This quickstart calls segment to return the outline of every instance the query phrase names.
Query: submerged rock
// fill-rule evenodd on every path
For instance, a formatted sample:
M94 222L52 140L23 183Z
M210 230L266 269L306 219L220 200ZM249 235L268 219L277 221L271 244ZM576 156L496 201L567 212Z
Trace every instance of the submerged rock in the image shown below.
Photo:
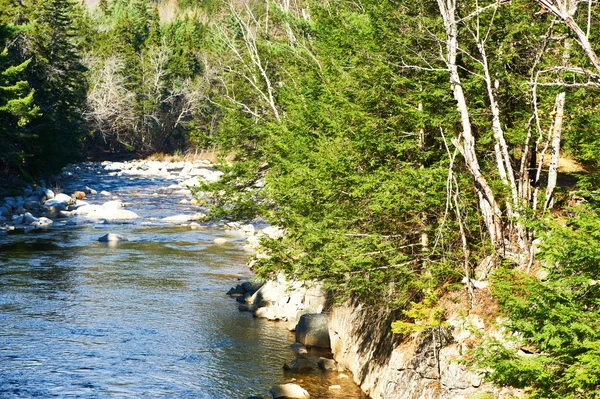
M269 390L274 399L288 398L291 399L298 399L309 398L310 396L307 391L298 385L290 383L286 383L288 384L283 384L274 386Z
M108 233L97 240L100 242L114 242L123 241L127 241L129 240L125 237L119 234L112 233Z

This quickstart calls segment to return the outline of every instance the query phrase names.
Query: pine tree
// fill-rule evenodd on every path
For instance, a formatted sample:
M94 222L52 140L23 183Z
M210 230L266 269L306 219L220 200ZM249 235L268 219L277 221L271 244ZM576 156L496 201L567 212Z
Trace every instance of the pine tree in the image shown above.
M22 78L31 61L30 59L16 65L6 49L0 53L0 138L0 166L9 170L15 170L21 174L25 174L22 166L25 159L28 155L23 150L25 142L33 138L24 131L23 127L38 115L38 108L33 104L34 90L30 89L29 84ZM5 25L0 25L0 40L4 41L11 29Z
M83 135L82 116L85 106L86 90L85 67L81 64L76 39L76 31L74 25L75 9L76 5L70 0L49 0L42 2L36 2L28 11L32 26L27 38L28 51L32 58L32 67L29 76L30 83L36 91L35 100L41 109L43 116L32 128L39 137L35 153L50 155L37 158L39 168L58 168L78 152Z

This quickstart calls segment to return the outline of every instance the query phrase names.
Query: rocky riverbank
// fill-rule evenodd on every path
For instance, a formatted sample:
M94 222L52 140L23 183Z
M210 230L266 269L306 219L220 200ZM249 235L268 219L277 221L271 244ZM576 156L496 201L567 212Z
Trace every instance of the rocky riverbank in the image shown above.
M123 179L159 179L173 182L165 188L173 196L182 197L179 203L200 206L201 202L191 196L190 188L199 185L201 181L211 182L219 179L222 173L214 169L208 161L191 161L171 162L136 160L125 162L109 162L76 164L65 167L52 183L40 180L37 184L25 186L20 196L0 198L0 234L8 234L55 227L72 226L88 223L104 223L125 222L139 219L140 215L126 208L131 204L121 201L118 195L102 189L94 176L102 174ZM163 218L158 222L171 223L188 223L205 219L203 212L191 212L183 215L174 215ZM80 185L75 187L72 177L77 177Z
M501 338L502 333L492 327L495 316L489 306L493 301L487 288L476 290L471 311L466 314L459 309L468 309L465 293L456 293L456 297L448 298L448 325L426 333L416 334L401 341L391 333L392 315L366 308L359 303L350 301L343 304L333 304L329 295L318 282L290 282L279 274L276 279L264 283L247 282L231 289L229 295L236 297L240 303L239 310L252 312L256 317L285 321L290 330L296 330L296 359L283 365L284 369L296 371L319 368L351 375L368 397L375 399L465 399L479 397L506 399L519 396L520 392L511 389L497 388L485 382L485 371L470 371L465 364L472 350L481 342L483 337L493 335ZM311 355L310 347L321 347L331 351L332 358Z

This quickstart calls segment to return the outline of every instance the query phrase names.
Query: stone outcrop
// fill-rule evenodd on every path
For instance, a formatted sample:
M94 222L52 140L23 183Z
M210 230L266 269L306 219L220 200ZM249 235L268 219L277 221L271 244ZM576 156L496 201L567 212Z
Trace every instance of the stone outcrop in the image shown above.
M401 341L391 333L391 323L397 315L373 312L364 308L360 304L349 302L344 305L334 307L329 313L329 323L332 351L339 365L352 371L356 383L373 399L467 399L487 394L500 399L512 397L519 393L508 389L499 389L484 381L483 373L468 370L462 362L463 356L473 343L476 335L490 333L482 318L476 315L469 315L449 320L450 327L436 329L426 334L417 335Z

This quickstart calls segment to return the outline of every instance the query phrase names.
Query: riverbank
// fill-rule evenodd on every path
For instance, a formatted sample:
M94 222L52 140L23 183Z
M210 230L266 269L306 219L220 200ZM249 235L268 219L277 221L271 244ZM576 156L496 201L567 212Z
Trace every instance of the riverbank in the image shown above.
M283 275L278 275L276 279L270 280L256 290L250 282L239 285L230 290L229 294L237 298L240 311L250 311L255 317L275 321L284 321L289 329L296 332L297 357L294 361L285 365L289 369L324 369L351 376L367 397L374 399L464 399L480 397L507 399L521 396L523 392L513 389L496 387L485 381L486 370L470 370L466 365L473 354L473 350L484 341L485 337L493 337L503 340L504 333L496 328L495 302L487 288L476 289L471 304L466 292L456 291L442 301L448 316L446 325L421 333L416 333L402 339L392 333L391 323L398 317L382 309L367 308L355 300L337 304L317 281L287 281ZM306 348L321 348L331 352L331 359L314 357ZM319 319L319 322L308 326L302 322L306 318Z
M33 185L26 185L19 196L6 197L0 200L0 232L7 234L26 232L41 228L72 226L89 223L98 223L139 220L140 215L126 209L128 203L120 201L119 195L106 190L106 183L98 182L96 177L106 172L108 179L122 179L125 185L138 179L153 181L160 180L171 183L160 189L162 193L179 198L179 203L199 212L183 215L171 215L159 220L151 218L152 223L187 223L204 219L202 202L192 198L190 188L199 185L201 180L208 182L218 180L221 173L213 168L211 162L203 160L174 162L145 160L135 160L120 162L91 162L66 166L51 183L40 181Z
M290 347L293 337L283 323L272 323L238 311L238 306L224 298L225 287L253 276L245 266L248 256L263 234L275 237L282 232L257 220L250 224L203 221L206 204L191 197L189 186L198 184L197 176L204 180L218 178L219 173L208 162L129 161L79 164L68 167L52 183L40 182L13 197L0 201L2 205L10 203L10 217L2 224L6 235L0 238L0 307L9 326L0 342L10 360L0 372L20 387L23 394L35 397L34 389L50 397L47 382L82 397L91 391L116 390L124 397L165 397L156 392L168 392L181 398L191 393L200 398L230 397L243 399L278 384L296 383L304 386L313 398L362 398L351 378L313 370L284 370L283 365L294 361L296 354ZM77 387L77 370L86 368L78 374L96 382L86 388ZM28 368L36 377L24 382L15 371ZM156 362L156 372L143 371L146 359ZM135 379L141 375L156 376L156 381L145 384ZM82 363L90 353L92 347L94 366ZM0 383L0 394L10 392L10 385ZM36 342L44 343L45 349L32 351ZM64 382L53 379L54 374L68 376ZM162 385L161 381L172 381L167 390ZM19 338L25 328L28 332L26 338ZM42 218L52 221L41 226ZM48 360L47 354L61 361ZM119 389L113 383L126 384ZM339 385L341 390L329 389Z

